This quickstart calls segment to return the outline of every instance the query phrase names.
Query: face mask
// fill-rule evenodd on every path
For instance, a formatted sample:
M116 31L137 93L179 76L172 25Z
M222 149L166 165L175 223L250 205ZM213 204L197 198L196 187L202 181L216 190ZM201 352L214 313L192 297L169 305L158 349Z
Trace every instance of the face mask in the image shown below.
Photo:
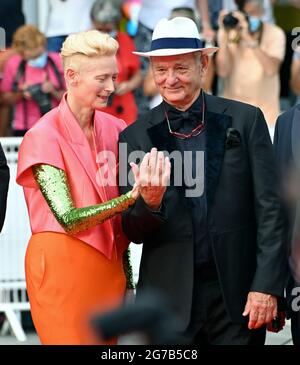
M249 31L250 33L254 33L260 29L262 23L261 19L257 17L249 16L248 22L249 24Z
M37 58L29 60L28 63L31 67L38 68L44 68L46 66L47 62L47 56L48 56L47 52L44 52L44 53L37 57Z
M111 37L115 39L117 35L117 31L114 30L107 33L111 36L109 37Z

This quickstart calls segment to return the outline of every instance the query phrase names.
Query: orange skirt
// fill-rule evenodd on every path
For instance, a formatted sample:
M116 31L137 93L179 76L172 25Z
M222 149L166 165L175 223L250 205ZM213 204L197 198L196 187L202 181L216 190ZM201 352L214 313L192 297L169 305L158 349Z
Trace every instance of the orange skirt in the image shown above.
M50 232L45 232L32 235L27 248L25 264L27 288L33 321L42 344L72 344L76 345L83 344L116 344L116 339L109 342L101 342L91 329L90 320L92 314L108 311L120 305L124 297L126 281L121 258L110 260L94 248L76 238L65 234Z

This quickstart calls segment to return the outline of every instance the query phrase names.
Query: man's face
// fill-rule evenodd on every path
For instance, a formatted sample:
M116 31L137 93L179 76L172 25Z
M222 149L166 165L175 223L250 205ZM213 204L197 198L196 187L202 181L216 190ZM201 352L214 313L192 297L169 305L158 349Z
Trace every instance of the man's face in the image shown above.
M94 28L100 31L105 33L109 33L115 31L117 29L117 25L114 23L113 22L107 23L93 22Z
M259 17L261 17L263 14L263 10L259 4L254 1L249 1L245 3L243 11L250 16Z
M161 95L165 101L179 109L185 109L191 105L198 96L201 88L203 73L207 67L207 56L203 56L201 61L199 53L190 53L182 55L151 57L151 59L154 78L156 84Z

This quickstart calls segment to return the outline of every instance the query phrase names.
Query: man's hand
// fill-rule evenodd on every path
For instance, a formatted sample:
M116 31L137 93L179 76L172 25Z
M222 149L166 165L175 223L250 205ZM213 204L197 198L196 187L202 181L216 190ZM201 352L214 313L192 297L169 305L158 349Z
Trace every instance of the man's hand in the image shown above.
M120 96L121 96L127 93L131 90L129 82L125 81L120 83L116 85L115 86L115 94L119 95Z
M236 34L236 30L234 28L233 30L231 29L225 28L224 25L223 20L224 22L224 17L230 13L228 11L223 9L219 12L218 23L219 30L218 31L218 39L220 47L226 47L229 41L229 34L234 30L234 31Z
M223 24L224 18L228 13L229 15L229 12L227 10L223 9L219 12L218 21L218 28L225 31L226 33L228 30L224 28L224 22Z
M210 26L205 27L204 25L203 27L203 36L206 42L210 42L211 43L215 41L216 33Z
M249 315L249 319L248 326L249 329L256 329L267 323L271 322L277 314L277 298L274 296L258 292L249 292L246 305L243 313L243 317Z
M163 152L158 152L156 148L152 148L150 153L147 153L144 157L141 163L139 169L136 164L132 163L130 164L134 175L135 181L139 188L139 191L146 204L148 205L150 209L155 210L159 209L170 177L171 165L168 157L165 158Z
M238 27L241 37L242 40L248 43L250 43L256 40L256 35L254 35L250 34L249 29L249 25L244 14L243 13L239 11L234 11L233 14L238 20Z

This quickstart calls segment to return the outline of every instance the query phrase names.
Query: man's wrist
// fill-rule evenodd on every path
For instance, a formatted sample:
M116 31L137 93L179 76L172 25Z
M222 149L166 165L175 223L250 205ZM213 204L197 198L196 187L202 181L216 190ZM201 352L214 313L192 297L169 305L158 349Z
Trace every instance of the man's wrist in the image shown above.
M203 21L202 24L202 28L206 30L208 29L212 29L211 23L208 21Z
M125 80L125 84L127 91L128 89L127 93L128 92L132 91L132 84L130 80L126 81Z

